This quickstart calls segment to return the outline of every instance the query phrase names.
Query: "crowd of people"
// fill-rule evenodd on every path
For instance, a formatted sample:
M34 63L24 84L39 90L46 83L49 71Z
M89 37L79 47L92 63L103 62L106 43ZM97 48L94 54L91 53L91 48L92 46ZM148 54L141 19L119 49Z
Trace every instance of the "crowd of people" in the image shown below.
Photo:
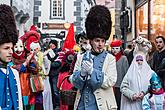
M58 43L56 40L52 40L44 47L40 47L40 35L37 31L36 27L32 25L29 31L22 36L18 37L14 16L11 7L7 5L0 5L0 79L1 83L0 88L0 110L165 110L165 74L165 36L157 36L154 43L152 43L148 40L140 36L133 40L131 49L123 51L122 46L123 42L119 39L115 39L110 43L111 51L105 49L106 40L108 40L111 33L112 24L110 11L105 6L99 5L93 6L88 13L85 23L85 27L86 31L76 35L77 44L71 49L58 47ZM151 48L156 46L157 50Z

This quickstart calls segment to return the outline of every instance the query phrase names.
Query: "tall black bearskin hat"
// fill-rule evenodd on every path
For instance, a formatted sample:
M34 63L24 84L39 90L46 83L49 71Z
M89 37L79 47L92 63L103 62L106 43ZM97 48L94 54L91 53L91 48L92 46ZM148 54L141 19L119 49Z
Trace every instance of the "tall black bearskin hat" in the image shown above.
M18 39L18 35L15 22L14 14L11 7L7 5L3 4L1 4L0 7L0 45L6 43L12 42L13 44L14 45L15 45Z
M108 40L108 39L111 33L111 29L112 25L111 16L110 12L107 7L100 5L95 5L95 6L91 8L87 16L85 24L86 32L88 39L93 39L97 37L102 38L106 39L104 40Z

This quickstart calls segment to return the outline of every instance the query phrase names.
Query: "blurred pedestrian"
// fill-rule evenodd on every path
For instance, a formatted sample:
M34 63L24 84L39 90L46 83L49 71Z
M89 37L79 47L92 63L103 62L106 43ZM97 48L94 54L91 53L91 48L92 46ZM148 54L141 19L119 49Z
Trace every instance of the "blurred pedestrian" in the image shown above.
M105 6L99 5L95 5L97 6L92 7L89 12L87 16L85 24L87 37L89 40L92 48L91 51L86 51L83 55L79 57L75 65L74 71L70 78L71 83L78 89L77 96L75 103L74 110L116 110L117 108L112 86L115 84L117 77L116 65L116 61L113 55L110 54L104 50L106 41L109 38L111 31L112 24L111 17L109 10Z
M58 77L60 68L61 66L61 62L57 61L56 60L58 56L58 52L62 51L58 48L58 42L55 40L51 40L49 43L50 50L49 48L47 55L48 58L51 62L49 74L49 79L51 87L52 94L53 106L54 109L59 109L60 107L60 101L59 92L57 86Z
M163 87L165 88L165 74L164 76L165 70L165 37L163 36L157 36L155 40L157 49L154 53L153 56L153 64L152 68L156 71L158 75L161 79L163 83Z
M134 56L133 55L134 50L135 46L135 39L133 39L132 42L131 46L132 44L132 48L128 54L128 57L127 57L129 65L130 66L132 62Z
M153 42L151 42L152 48L149 50L147 58L147 61L151 68L152 67L153 67L153 55L156 49L155 43ZM154 68L152 68L152 69L153 69Z

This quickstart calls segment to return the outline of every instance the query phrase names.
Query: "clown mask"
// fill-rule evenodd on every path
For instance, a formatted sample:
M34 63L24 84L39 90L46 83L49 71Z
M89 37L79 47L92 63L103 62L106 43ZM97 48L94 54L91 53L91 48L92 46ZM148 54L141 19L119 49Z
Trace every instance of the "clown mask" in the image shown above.
M35 55L36 54L40 51L41 48L39 43L35 43L33 41L30 45L30 50L33 54L33 51Z
M24 48L22 40L19 39L15 46L14 47L14 53L19 56L21 56L24 50Z
M121 48L119 47L112 47L112 52L114 55L118 54L121 50Z

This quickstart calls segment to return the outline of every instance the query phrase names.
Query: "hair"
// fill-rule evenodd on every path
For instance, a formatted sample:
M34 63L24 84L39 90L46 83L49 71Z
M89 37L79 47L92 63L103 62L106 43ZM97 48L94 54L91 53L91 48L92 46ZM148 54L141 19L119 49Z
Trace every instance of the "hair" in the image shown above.
M88 39L85 32L84 31L80 33L75 36L76 37L76 41L77 45L80 40L80 37L82 39L86 39L87 40Z
M165 45L165 37L163 36L157 36L156 39L161 38L163 41Z
M55 40L51 40L49 43L50 46L51 42L53 44L57 47L58 46L58 42Z
M110 11L109 11L107 7L100 5L95 5L95 6L91 8L88 14L85 22L85 26L86 30L87 38L92 40L93 39L97 37L100 38L105 38L103 39L108 40L109 37L111 33L112 24Z
M0 7L0 45L5 43L9 43L12 42L14 46L17 42L18 38L18 34L15 22L14 14L11 7L7 5L3 4L1 4Z
M128 50L129 49L132 49L132 45L127 45Z

